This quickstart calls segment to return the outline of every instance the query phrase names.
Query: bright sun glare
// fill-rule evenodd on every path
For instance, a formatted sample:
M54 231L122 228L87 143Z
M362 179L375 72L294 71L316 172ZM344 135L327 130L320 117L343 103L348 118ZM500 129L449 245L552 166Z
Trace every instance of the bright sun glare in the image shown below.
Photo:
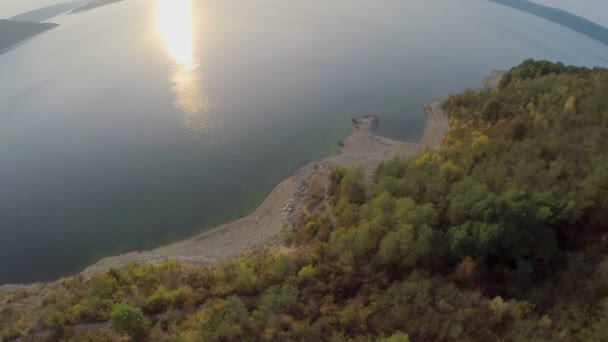
M203 132L209 129L207 117L212 108L209 100L204 94L200 71L199 60L194 52L193 31L193 16L191 4L191 0L157 0L157 29L168 53L175 64L172 69L171 82L176 97L175 104L183 116L182 120L184 125L199 132Z
M195 63L193 53L193 34L191 4L191 0L157 0L157 29L169 53L176 63L183 67L192 67Z

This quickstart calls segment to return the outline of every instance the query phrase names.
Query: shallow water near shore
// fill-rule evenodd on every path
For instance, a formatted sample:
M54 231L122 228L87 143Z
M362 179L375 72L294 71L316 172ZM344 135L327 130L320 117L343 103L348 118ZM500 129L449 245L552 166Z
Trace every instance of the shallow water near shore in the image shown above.
M191 0L129 0L88 12L57 18L58 27L0 56L0 283L40 281L75 273L103 256L152 247L188 236L251 212L274 186L304 163L335 153L338 142L351 131L350 117L373 113L379 116L381 133L393 139L415 140L423 133L425 118L422 106L469 87L481 87L480 79L491 70L507 68L529 57L559 60L569 64L607 66L608 47L572 31L536 17L484 1L378 1L348 0L287 3L276 0L233 1Z

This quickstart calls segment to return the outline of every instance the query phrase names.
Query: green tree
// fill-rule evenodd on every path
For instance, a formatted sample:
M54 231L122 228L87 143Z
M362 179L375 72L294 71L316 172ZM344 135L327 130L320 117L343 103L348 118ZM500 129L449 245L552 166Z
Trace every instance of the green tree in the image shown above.
M401 332L397 332L395 333L389 337L383 338L378 339L377 342L410 342L409 336L408 335Z
M164 286L160 286L147 300L145 305L145 309L146 313L152 314L156 314L166 310L172 305L173 299L171 294Z
M45 326L55 329L58 329L62 327L67 321L67 319L65 313L58 311L60 310L52 309L47 313L45 318L44 321Z
M231 296L223 300L211 300L206 303L201 310L199 316L202 320L202 336L204 341L242 341L250 334L249 317L249 313L241 300L235 296Z
M359 168L348 170L342 179L340 185L340 190L341 196L347 199L351 203L358 204L362 204L365 200L365 187L363 182L364 178L363 170Z
M379 261L383 264L412 268L425 259L429 257L433 247L432 242L435 234L429 226L425 225L419 226L415 228L411 225L405 223L400 225L398 229L390 232L382 239L377 256Z
M151 326L151 324L145 317L140 309L127 303L120 303L115 305L111 312L110 323L111 328L115 333L128 335L133 341L141 341L146 337Z

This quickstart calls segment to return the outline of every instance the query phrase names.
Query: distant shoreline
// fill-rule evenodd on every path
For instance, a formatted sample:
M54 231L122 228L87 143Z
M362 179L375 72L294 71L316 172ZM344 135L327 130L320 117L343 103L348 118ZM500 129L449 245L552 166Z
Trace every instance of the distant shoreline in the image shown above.
M187 239L146 251L135 251L113 256L106 257L86 268L78 274L86 276L105 271L113 267L134 263L158 263L169 259L198 264L214 264L225 258L234 256L257 247L279 248L281 233L298 225L300 211L311 198L313 186L327 186L333 166L361 167L369 179L374 171L382 162L397 157L408 157L426 149L438 148L442 138L448 130L447 117L440 107L440 101L423 107L427 118L427 123L422 137L417 142L408 142L389 139L380 135L378 118L373 115L353 119L354 128L351 134L342 141L337 154L318 161L311 162L297 170L294 174L278 184L255 211L246 217L218 226ZM504 72L498 73L493 72L490 76L492 81L488 82L486 77L482 82L487 87L498 83ZM18 290L31 285L16 285L8 284L0 287L0 291L9 291Z
M33 38L38 35L48 31L59 26L58 24L48 23L41 23L17 21L4 19L0 19L0 55L13 49ZM21 33L15 37L7 34L5 34L11 30L16 30Z
M546 6L527 0L489 0L489 1L508 7L530 14L568 28L600 42L604 44L608 45L608 28L582 17L555 7Z
M49 19L65 13L71 14L75 14L126 0L96 0L89 3L83 4L77 1L59 3L29 11L19 14L9 19L0 19L0 55L1 55L25 43L36 36L59 26L59 24L45 22ZM22 34L16 38L2 33L10 30L21 30Z
M124 0L97 0L90 3L88 3L75 9L70 12L70 14L73 14L90 10L100 7L123 1L126 1Z

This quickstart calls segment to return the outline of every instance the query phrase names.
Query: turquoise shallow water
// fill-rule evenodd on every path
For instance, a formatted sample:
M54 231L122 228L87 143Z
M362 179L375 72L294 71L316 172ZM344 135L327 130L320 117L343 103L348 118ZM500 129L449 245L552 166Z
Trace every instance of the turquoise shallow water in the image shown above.
M350 131L350 117L374 112L381 118L381 132L392 138L414 140L422 133L425 118L420 106L469 87L479 87L481 78L491 70L509 67L528 57L543 58L581 65L607 65L608 48L577 33L530 15L484 1L418 0L384 1L343 0L290 3L276 0L235 1L231 0L170 0L176 7L165 7L168 0L132 0L55 20L62 25L0 56L0 283L46 280L74 273L103 256L155 246L191 235L250 212L277 183L306 162L334 153L338 141Z

